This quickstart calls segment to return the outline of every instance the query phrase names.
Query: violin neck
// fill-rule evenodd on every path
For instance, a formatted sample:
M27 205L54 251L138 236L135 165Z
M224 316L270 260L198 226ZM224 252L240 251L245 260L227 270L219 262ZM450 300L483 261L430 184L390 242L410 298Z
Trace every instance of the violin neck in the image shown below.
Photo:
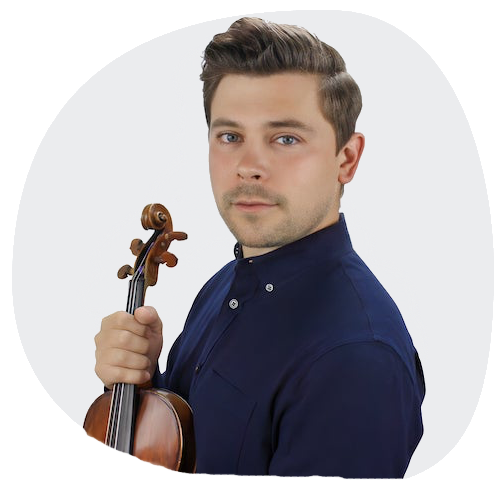
M132 454L133 448L133 434L135 414L136 392L136 386L132 384L118 383L113 386L113 393L108 420L108 424L106 436L106 444L120 451ZM129 282L129 291L127 303L127 312L133 314L136 309L144 304L145 289L144 282L144 277L141 272L140 276L135 275Z
M131 314L134 314L135 309L144 305L145 289L145 281L144 277L141 272L141 274L137 276L135 274L129 283L129 290L127 302L127 307L126 311Z

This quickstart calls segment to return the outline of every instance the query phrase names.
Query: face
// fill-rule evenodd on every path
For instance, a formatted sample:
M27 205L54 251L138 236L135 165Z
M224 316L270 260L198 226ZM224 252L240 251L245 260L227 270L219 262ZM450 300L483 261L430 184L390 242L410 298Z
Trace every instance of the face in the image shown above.
M336 222L339 216L340 182L347 183L354 174L359 157L353 160L352 152L347 146L337 154L334 128L322 115L319 103L317 76L291 73L266 76L226 75L221 81L214 95L211 107L211 120L209 132L209 160L212 188L219 212L230 230L243 247L244 257L263 254L308 235Z

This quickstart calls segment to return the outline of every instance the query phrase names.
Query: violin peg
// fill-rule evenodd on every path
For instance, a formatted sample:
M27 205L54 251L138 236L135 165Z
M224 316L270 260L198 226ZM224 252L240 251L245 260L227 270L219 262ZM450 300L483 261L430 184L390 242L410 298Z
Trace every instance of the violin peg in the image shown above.
M169 233L172 240L186 240L188 236L185 232L181 232L173 231Z
M133 275L133 268L129 265L124 265L118 270L117 274L118 278L123 279L130 275Z
M168 267L174 267L176 266L178 261L177 257L173 254L167 251L161 254L156 259L155 257L155 261L159 264L165 263Z
M139 256L144 247L144 242L140 239L135 239L131 242L130 249L134 256Z

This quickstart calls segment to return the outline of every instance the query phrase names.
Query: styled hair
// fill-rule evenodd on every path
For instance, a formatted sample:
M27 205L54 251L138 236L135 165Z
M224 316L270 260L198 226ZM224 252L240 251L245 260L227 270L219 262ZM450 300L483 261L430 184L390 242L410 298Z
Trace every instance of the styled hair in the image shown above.
M242 18L232 24L226 32L215 35L205 50L200 78L203 82L203 96L206 120L210 127L211 104L216 90L222 78L229 74L269 75L286 72L299 72L319 76L319 88L320 104L324 118L332 124L336 135L337 155L355 131L356 121L362 108L362 100L359 88L354 80L346 71L345 62L338 52L301 27L267 22L258 18Z

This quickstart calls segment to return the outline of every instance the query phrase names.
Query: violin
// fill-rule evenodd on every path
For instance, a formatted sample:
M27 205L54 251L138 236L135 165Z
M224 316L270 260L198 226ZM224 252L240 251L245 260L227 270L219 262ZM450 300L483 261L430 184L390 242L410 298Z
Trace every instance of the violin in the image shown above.
M172 392L154 388L144 389L132 384L116 383L111 391L105 392L91 405L85 417L84 428L88 435L119 451L131 454L142 460L177 471L194 473L196 468L195 445L192 411L188 403L178 395ZM144 229L153 229L154 233L145 244L139 239L133 239L130 249L137 258L134 267L127 265L121 267L118 272L118 277L122 279L131 276L126 311L132 315L137 307L144 305L145 292L148 286L154 286L157 282L159 265L164 263L169 267L174 267L177 263L177 257L168 251L170 243L175 240L186 240L187 233L174 231L171 217L167 209L161 204L149 204L142 210L141 221Z

